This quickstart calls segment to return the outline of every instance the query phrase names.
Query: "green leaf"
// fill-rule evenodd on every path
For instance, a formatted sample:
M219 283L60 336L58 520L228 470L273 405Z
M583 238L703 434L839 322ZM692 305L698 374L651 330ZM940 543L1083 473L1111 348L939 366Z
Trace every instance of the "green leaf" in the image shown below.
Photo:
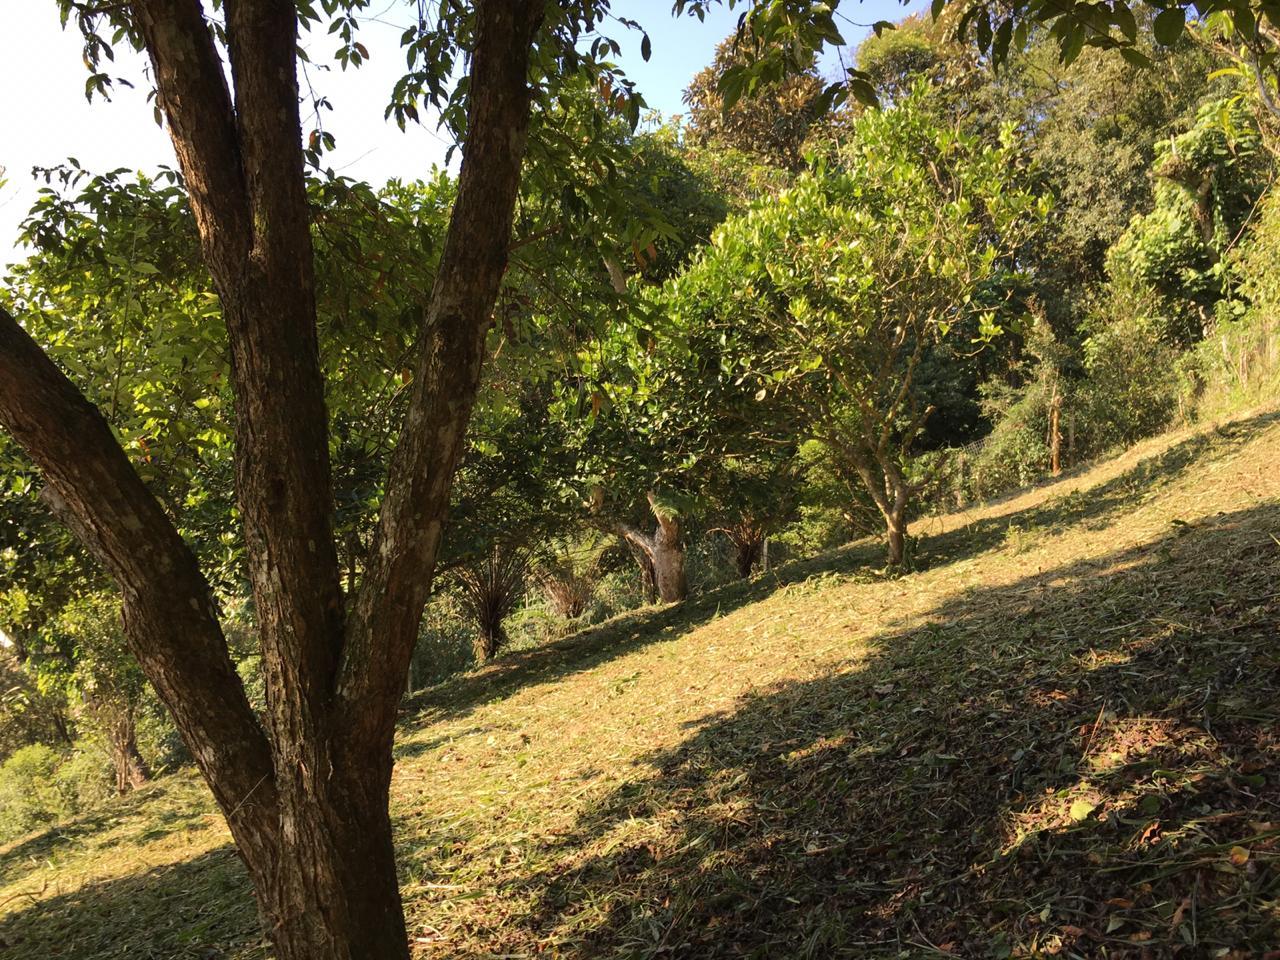
M1139 50L1133 47L1122 47L1119 51L1122 58L1127 62L1134 66L1145 69L1149 69L1154 65L1151 59Z
M1179 7L1174 7L1163 11L1155 17L1153 24L1153 30L1155 37L1159 43L1165 46L1171 46L1177 42L1185 27L1185 11Z

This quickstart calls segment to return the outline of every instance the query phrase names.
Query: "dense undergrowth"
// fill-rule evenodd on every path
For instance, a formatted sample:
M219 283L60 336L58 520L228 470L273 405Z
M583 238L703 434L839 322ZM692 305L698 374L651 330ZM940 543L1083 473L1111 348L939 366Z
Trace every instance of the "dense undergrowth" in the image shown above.
M1097 957L1258 956L1280 941L1280 698L1280 472L1280 418L1266 411L1207 431L1160 438L1090 470L980 508L923 522L929 536L916 573L886 578L878 546L867 542L663 609L629 614L548 646L512 655L427 691L406 707L393 795L404 893L418 956L710 957L1029 956ZM213 804L194 773L178 772L111 805L23 838L0 851L0 951L10 958L265 957L246 881Z

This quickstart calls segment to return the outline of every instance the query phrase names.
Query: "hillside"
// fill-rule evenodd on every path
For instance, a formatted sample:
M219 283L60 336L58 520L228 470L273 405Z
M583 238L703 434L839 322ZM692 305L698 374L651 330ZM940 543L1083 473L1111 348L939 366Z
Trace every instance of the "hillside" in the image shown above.
M430 690L405 711L393 800L409 921L419 957L1255 956L1280 942L1280 413L1265 412L1200 432L1162 436L1092 469L981 508L917 523L926 538L918 572L888 580L879 571L880 547L866 542L676 607L631 615ZM0 955L11 958L265 957L247 885L212 800L190 772L166 777L125 802L0 849Z

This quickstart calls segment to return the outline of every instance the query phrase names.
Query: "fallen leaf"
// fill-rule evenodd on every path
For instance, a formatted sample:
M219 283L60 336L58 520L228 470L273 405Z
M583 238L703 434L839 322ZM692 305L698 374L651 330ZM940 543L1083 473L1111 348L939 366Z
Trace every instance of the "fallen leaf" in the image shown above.
M1096 804L1090 801L1082 799L1078 799L1072 803L1069 811L1069 815L1072 820L1078 822L1086 820L1096 808Z

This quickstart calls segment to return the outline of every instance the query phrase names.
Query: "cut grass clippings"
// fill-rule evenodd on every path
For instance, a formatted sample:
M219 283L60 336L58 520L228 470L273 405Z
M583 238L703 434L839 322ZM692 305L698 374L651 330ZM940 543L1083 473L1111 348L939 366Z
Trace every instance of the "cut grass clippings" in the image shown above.
M922 521L921 570L892 578L879 571L880 547L867 542L671 608L638 612L433 688L406 707L393 790L404 895L416 957L1255 957L1277 949L1280 933L1280 417L1263 412L1222 427L1158 439L1094 468L975 510ZM170 776L128 801L0 849L0 954L13 960L267 956L245 881L209 797L192 773Z

